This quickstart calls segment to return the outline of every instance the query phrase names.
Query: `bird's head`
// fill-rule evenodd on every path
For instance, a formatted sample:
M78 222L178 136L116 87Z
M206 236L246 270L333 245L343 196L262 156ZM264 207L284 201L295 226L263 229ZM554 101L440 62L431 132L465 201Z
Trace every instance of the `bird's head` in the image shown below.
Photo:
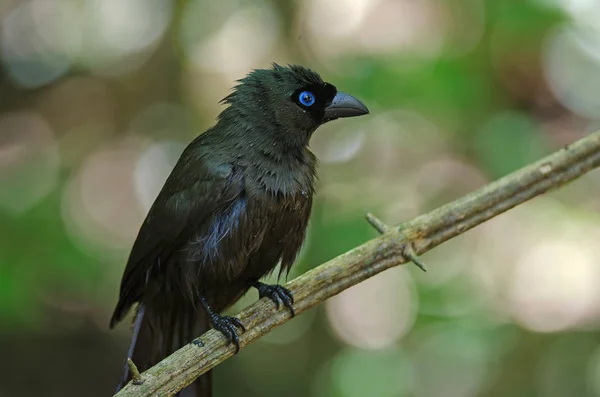
M339 118L359 116L370 113L365 105L353 96L337 90L332 84L323 81L316 72L298 65L282 66L273 63L272 69L256 69L240 80L232 93L222 101L231 106L221 114L220 118L232 117L240 124L261 129L261 134L266 134L275 139L282 140L291 144L305 146L313 133L320 125Z

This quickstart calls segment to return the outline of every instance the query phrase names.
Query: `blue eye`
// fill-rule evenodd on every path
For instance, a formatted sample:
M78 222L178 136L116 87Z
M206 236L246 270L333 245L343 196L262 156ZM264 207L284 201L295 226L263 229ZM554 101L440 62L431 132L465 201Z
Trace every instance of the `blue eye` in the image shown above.
M315 98L313 94L308 91L304 91L299 94L299 102L303 105L308 107L314 104L315 102Z

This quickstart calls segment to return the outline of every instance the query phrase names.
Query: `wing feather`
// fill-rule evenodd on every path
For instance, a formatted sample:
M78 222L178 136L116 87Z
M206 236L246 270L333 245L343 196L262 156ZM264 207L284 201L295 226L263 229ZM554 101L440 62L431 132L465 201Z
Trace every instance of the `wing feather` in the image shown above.
M175 251L179 249L192 237L194 232L215 212L231 204L243 189L243 181L240 173L230 164L199 156L188 146L172 172L151 208L137 236L128 260L121 283L119 301L110 322L111 328L122 319L133 304L140 301L150 279L159 276Z

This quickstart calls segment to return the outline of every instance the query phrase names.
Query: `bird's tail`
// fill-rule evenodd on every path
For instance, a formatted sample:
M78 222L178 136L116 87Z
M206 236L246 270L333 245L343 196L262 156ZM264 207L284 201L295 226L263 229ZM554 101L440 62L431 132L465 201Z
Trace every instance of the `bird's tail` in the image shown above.
M147 302L138 306L130 347L128 351L128 356L136 365L141 372L146 370L209 329L209 323L208 318L202 309L198 310L192 306L182 305L173 305L168 308L164 307L164 303L155 304ZM207 372L177 395L181 397L211 397L211 373ZM117 388L117 393L130 379L129 366L125 362L121 379Z

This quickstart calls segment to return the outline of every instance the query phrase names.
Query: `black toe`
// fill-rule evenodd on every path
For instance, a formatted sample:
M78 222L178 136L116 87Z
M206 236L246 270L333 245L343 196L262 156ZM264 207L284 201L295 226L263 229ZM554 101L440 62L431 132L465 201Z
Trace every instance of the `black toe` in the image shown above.
M255 286L259 293L259 298L267 297L273 302L275 303L277 309L279 309L282 303L290 312L293 318L295 314L293 307L294 300L293 295L288 289L280 285L269 285L261 283L256 283Z
M240 349L239 342L239 338L237 332L237 328L239 328L244 332L246 330L242 322L238 318L230 316L225 316L215 315L212 319L213 324L213 328L219 331L224 336L228 343L232 343L235 345L236 349L235 353L238 353Z

